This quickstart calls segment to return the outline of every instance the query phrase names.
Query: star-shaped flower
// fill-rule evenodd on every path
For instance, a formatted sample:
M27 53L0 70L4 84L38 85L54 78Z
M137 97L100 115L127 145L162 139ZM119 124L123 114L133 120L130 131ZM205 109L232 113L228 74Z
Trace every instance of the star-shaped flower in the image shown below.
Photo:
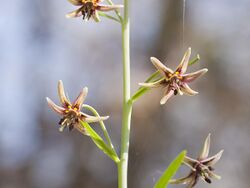
M200 178L209 184L212 183L211 178L221 179L221 177L217 175L213 172L214 170L213 165L215 165L221 157L223 153L223 150L211 157L208 157L210 148L210 134L209 134L205 141L204 145L200 154L198 158L197 159L193 159L189 157L185 156L184 160L184 164L191 168L191 171L186 177L174 180L171 180L170 183L175 184L188 184L187 188L193 188L197 183L199 179Z
M104 5L99 3L103 1L101 0L67 0L71 3L76 6L80 6L81 7L76 10L71 12L66 15L67 18L70 18L83 16L84 21L85 19L89 20L91 17L96 21L98 22L100 20L99 18L98 11L106 12L109 11L116 10L120 8L123 8L123 5Z
M199 93L191 89L188 85L188 84L207 72L209 70L205 69L205 68L195 72L185 74L187 70L188 65L191 54L191 48L188 48L181 62L175 71L174 71L167 67L156 58L155 57L151 57L151 61L153 64L158 70L163 77L163 78L155 82L151 83L139 83L140 86L151 88L158 87L162 87L162 85L165 89L164 95L160 102L161 104L165 104L171 96L179 94L181 95L185 94L191 96L198 94Z
M74 129L75 128L82 133L86 135L85 129L81 126L80 121L80 120L89 123L97 122L102 121L108 119L108 116L102 117L91 116L81 112L81 108L84 101L87 95L88 90L87 87L83 88L79 95L73 103L71 103L69 99L66 96L64 91L63 82L60 80L58 83L58 92L59 96L62 106L57 105L51 100L48 97L46 98L49 106L56 112L60 115L63 116L59 122L61 126L58 130L63 131L67 126L70 131Z

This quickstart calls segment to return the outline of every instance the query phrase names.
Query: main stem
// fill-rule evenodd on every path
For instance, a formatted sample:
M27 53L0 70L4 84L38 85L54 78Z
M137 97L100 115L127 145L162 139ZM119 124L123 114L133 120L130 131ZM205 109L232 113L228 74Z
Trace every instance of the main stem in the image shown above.
M124 15L122 23L122 40L123 62L123 114L122 123L121 144L121 152L120 161L118 165L118 188L127 188L127 183L128 165L129 147L130 131L131 119L132 107L132 103L130 99L130 32L129 11L129 0L124 0Z

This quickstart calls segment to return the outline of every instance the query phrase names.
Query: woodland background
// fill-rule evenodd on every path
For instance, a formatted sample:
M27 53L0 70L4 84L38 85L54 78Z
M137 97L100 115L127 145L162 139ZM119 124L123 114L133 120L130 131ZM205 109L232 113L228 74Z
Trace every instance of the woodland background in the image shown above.
M82 87L89 86L89 94L85 103L92 105L103 115L111 115L106 125L118 151L120 142L122 87L121 40L119 24L103 18L101 23L97 24L92 21L86 23L79 19L65 19L64 14L74 9L66 0L14 0L16 1L0 1L0 68L1 72L0 87L0 120L1 124L0 139L0 188L117 188L116 166L96 148L90 139L82 136L77 131L60 133L57 124L59 117L48 108L45 97L48 96L58 103L57 88L57 80L62 79L71 99L75 98ZM250 54L250 33L249 16L250 1L246 0L233 1L225 0L187 0L184 34L185 38L184 49L182 40L183 4L182 0L167 0L163 1L147 0L132 1L131 15L132 85L133 92L138 88L137 82L141 82L155 70L149 60L149 56L156 56L173 68L179 63L187 47L191 46L193 50L193 57L199 52L202 62L191 67L189 72L206 66L210 72L191 85L201 93L195 97L174 97L164 106L159 106L162 90L152 90L135 103L132 125L129 172L129 188L151 188L172 159L183 149L187 149L190 156L196 157L207 134L212 133L211 155L225 148L223 157L216 166L216 172L224 177L221 181L214 181L211 186L200 182L197 187L230 188L249 188L250 152L249 148L250 136L250 76L249 72ZM185 175L185 169L177 175ZM117 4L122 2L117 0Z

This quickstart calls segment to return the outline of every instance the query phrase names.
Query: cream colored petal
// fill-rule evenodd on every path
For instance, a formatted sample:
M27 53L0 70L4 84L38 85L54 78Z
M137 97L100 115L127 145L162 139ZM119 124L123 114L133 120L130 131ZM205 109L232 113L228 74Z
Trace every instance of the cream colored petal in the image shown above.
M100 18L98 12L99 11L95 11L93 15L92 14L92 18L96 21L94 22L100 22Z
M84 135L89 136L89 135L86 131L84 127L79 123L78 123L74 125L74 128L78 130L78 131Z
M150 59L152 63L162 75L162 76L167 77L169 77L169 74L173 74L173 70L172 70L164 65L165 64L161 63L161 61L154 57L151 57Z
M81 12L82 8L82 7L78 9L67 14L66 13L66 18L73 18L82 16L82 10Z
M47 97L46 99L48 104L50 108L60 115L64 115L65 113L64 114L65 108L63 108L55 104L52 100Z
M88 88L86 87L84 88L83 88L79 95L73 104L73 108L75 108L80 109L82 105L86 98L88 92Z
M198 163L200 162L187 156L186 155L183 161L183 163L192 169L192 171L196 171L197 170L193 167Z
M65 94L63 83L61 80L59 80L58 85L58 94L61 102L63 106L66 106L71 105L70 101L68 99Z
M86 114L82 112L81 111L82 118L83 116L82 120L85 122L89 123L93 123L103 121L108 119L110 117L108 116L98 116L100 117L95 116L91 116Z
M83 4L81 0L68 0L70 3L76 6L82 5Z
M211 134L209 134L206 139L205 141L202 149L198 159L201 160L206 159L208 157L210 148L210 142L211 138L210 140Z
M124 7L122 6L124 5L103 5L99 4L97 7L97 10L105 12L108 11L116 10Z
M202 69L198 71L195 72L182 75L183 79L183 82L191 82L198 78L199 77L205 74L205 73L209 70L205 68L203 69Z
M188 85L189 84L183 83L180 87L181 91L185 94L191 96L198 94L198 92L191 89Z
M166 81L164 77L163 79L161 79L157 81L149 83L139 83L140 86L150 88L154 88L161 87L165 82L166 84Z
M192 178L192 179L189 183L187 187L188 188L192 188L197 184L198 180L198 179L199 178L196 177Z
M214 179L220 180L221 178L222 177L218 175L213 172L209 171L211 172L208 173L211 178L216 178Z
M219 161L224 151L225 150L221 150L220 152L213 156L205 159L201 161L202 163L203 164L207 166L212 166Z
M188 49L185 53L183 58L181 62L178 66L176 70L176 72L179 72L181 74L185 73L187 69L189 61L191 54L191 48L188 48Z
M174 91L173 90L168 88L165 93L163 98L161 99L160 104L162 105L166 103L169 99L171 97L174 95Z
M193 177L194 178L192 173L189 174L189 175L183 178L176 179L172 179L168 182L171 184L186 184L192 181Z

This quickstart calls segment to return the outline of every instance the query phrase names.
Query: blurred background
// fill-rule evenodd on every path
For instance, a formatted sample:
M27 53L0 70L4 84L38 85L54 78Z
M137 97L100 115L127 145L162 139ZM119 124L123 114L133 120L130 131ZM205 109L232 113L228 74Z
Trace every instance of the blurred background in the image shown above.
M99 25L91 21L85 22L80 19L65 19L64 14L76 8L66 1L50 0L14 0L16 1L0 1L0 68L1 72L0 87L0 120L1 124L0 139L0 188L117 188L117 169L111 160L98 150L89 138L81 135L76 131L59 133L58 128L59 116L49 109L45 99L46 95L59 104L57 93L57 81L62 78L66 90L72 100L77 96L81 88L88 85L89 91L86 103L92 105L103 115L111 115L106 124L115 146L119 153L122 104L122 88L121 37L119 24L103 18ZM183 0L156 1L152 0L131 0L131 15L132 91L135 92L138 87L138 82L142 82L155 70L149 60L149 56L156 56L173 69L179 62L188 46L192 47L193 57L199 53L201 57L201 62L189 68L190 72L207 66L209 72L190 86L201 93L195 97L177 96L172 98L167 105L159 106L162 90L158 89L152 90L135 103L132 124L129 169L129 188L151 188L170 162L182 149L187 149L191 157L197 156L208 133L212 133L211 156L224 148L225 154L215 167L217 173L223 176L222 181L214 181L212 187L200 181L197 187L249 188L250 151L248 144L250 140L250 79L249 68L250 52L249 0L230 1L226 0L187 0L183 41ZM186 175L187 169L183 167L178 176ZM117 5L123 2L116 0Z

